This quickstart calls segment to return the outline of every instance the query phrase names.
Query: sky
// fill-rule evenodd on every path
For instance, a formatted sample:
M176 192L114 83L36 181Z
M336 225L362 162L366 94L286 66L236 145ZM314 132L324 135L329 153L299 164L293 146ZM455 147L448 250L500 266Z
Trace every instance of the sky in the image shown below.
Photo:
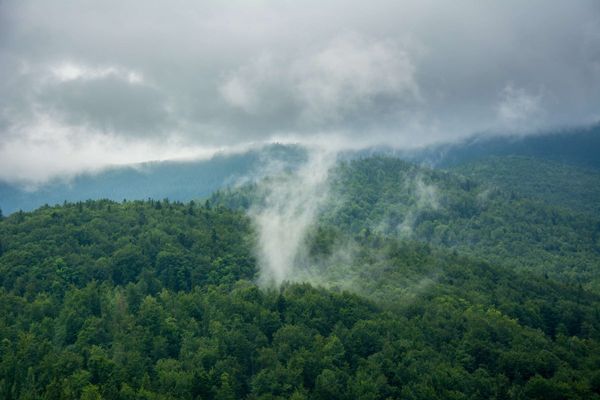
M600 4L597 0L459 1L340 0L302 1L70 0L0 0L0 181L32 185L118 165L154 160L206 158L217 152L237 152L262 143L303 143L337 150L379 145L409 148L456 140L472 135L529 134L600 122Z

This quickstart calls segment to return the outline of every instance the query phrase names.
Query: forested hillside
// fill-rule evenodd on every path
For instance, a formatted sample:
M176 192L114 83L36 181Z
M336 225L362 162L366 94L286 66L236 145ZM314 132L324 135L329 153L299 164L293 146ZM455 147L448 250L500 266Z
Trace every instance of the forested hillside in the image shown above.
M563 163L528 157L508 156L504 157L492 157L458 165L449 170L461 174L483 183L500 188L505 191L513 192L521 196L532 198L549 205L568 208L574 211L600 215L600 170L575 166Z
M280 288L259 288L253 283L258 269L254 252L257 237L251 220L239 209L259 200L256 185L221 193L204 203L141 201L117 203L105 200L45 207L30 213L18 212L0 220L0 397L8 399L238 399L451 399L600 399L600 297L597 292L598 224L591 218L493 188L462 176L420 168L396 159L377 157L341 163L333 175L330 201L322 211L318 224L310 230L301 262L303 269Z
M600 265L600 219L597 214L572 210L563 206L554 206L537 199L525 197L516 190L503 190L492 181L476 180L462 175L422 167L391 157L371 157L340 163L333 171L329 198L320 218L325 227L335 227L328 230L331 241L349 233L363 237L373 233L402 240L413 240L481 258L493 263L552 277L565 282L581 284L590 289L600 292L600 271L596 266ZM243 210L254 202L260 202L262 194L260 185L250 185L240 189L218 192L210 199L213 203ZM593 209L597 203L593 195L578 199L579 208L587 210Z

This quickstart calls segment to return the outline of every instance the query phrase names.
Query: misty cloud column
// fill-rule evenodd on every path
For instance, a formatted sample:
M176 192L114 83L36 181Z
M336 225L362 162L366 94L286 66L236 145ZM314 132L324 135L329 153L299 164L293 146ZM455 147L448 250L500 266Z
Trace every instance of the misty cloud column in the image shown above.
M329 172L335 161L335 154L321 149L310 151L310 157L305 164L295 172L284 175L280 178L267 181L264 188L266 195L264 204L253 208L248 212L258 228L258 254L260 266L259 283L264 286L278 285L287 280L293 279L296 258L302 245L308 229L314 222L320 207L325 201L328 195L328 180Z

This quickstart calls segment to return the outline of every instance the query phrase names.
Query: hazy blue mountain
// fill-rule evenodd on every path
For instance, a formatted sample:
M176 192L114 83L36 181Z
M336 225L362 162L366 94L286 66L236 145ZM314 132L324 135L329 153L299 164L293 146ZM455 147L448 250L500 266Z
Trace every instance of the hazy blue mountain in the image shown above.
M153 198L186 201L206 197L219 188L234 184L244 177L262 174L261 169L268 160L282 160L292 165L303 159L304 151L296 146L271 145L258 150L253 150L240 154L218 155L208 160L196 161L162 162L154 162L122 167L116 167L97 174L85 174L78 176L69 182L60 181L47 184L34 191L29 191L15 185L0 183L0 207L5 215L20 210L29 211L46 204L52 205L67 202L83 201L89 199L108 199L116 201Z
M590 168L600 169L600 124L591 127L566 130L555 132L546 132L535 135L521 136L475 136L464 141L448 145L433 146L405 156L415 161L425 162L437 166L448 167L492 156L521 156L541 158Z

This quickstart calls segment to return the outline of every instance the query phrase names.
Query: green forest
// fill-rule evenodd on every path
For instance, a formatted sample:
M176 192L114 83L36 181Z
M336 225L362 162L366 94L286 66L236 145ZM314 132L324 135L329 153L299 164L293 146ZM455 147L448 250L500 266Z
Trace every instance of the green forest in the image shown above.
M541 193L569 180L559 167L531 177L531 159L503 163L511 166L514 182L488 179L501 161L494 159L444 170L421 167L393 157L375 156L339 162L331 173L329 198L306 237L300 274L279 287L263 288L256 284L258 265L255 248L258 234L246 210L263 201L260 182L217 192L207 200L186 203L166 200L122 201L97 200L42 207L32 212L16 212L0 219L0 399L30 399L474 399L600 399L600 219L598 215L597 174L581 169L573 171L595 185L571 185L574 196L558 195L541 198ZM536 190L526 184L528 179L542 182Z

